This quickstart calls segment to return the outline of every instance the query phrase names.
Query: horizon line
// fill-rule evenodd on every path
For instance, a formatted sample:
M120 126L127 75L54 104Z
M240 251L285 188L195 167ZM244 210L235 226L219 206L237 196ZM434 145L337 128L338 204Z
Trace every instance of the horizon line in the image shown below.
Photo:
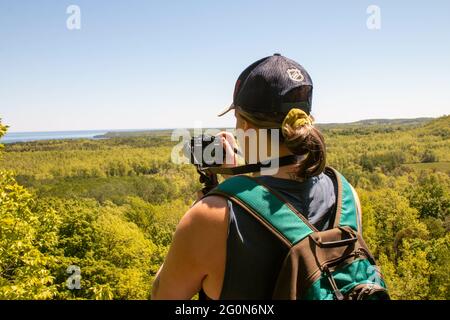
M118 129L120 128L112 129L80 129L58 130L54 130L44 131L40 130L34 131L10 131L8 129L5 135L13 133L46 133L69 132L73 132L104 131L108 132L131 131L151 131L164 130L187 129L194 129L194 127L172 127L168 128L126 128ZM364 121L389 120L404 120L427 119L435 119L446 116L446 113L438 117L430 117L422 116L424 117L401 118L367 118L349 122L317 122L316 125L346 124L350 124L359 122ZM209 129L213 127L206 127L203 129ZM222 128L228 128L227 126ZM10 127L6 125L8 128Z

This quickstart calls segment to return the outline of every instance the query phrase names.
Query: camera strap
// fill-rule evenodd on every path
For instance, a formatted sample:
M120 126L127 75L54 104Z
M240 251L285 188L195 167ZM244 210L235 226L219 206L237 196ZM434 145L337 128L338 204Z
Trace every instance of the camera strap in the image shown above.
M214 174L218 174L235 175L248 173L252 172L256 172L262 168L270 168L271 164L274 159L271 159L266 162L268 163L263 163L259 162L254 164L250 164L234 167L208 167L202 170L208 171ZM285 157L278 158L278 166L280 167L292 164L298 163L300 156L296 155L283 156Z

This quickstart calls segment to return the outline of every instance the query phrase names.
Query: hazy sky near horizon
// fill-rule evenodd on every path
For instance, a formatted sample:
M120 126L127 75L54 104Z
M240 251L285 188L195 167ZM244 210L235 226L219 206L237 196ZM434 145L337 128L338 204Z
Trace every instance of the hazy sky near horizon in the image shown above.
M311 75L314 83L313 114L319 122L346 122L372 118L390 118L435 117L450 113L450 1L433 1L413 3L404 0L288 1L152 1L124 0L110 1L66 0L15 1L0 0L0 116L12 131L38 131L193 127L198 124L207 127L234 126L234 117L230 114L221 118L216 117L217 112L230 104L235 80L242 70L257 59L278 52L301 63ZM78 5L81 11L81 30L68 30L66 22L70 15L66 12L68 5ZM367 29L366 21L370 15L366 12L368 5L377 5L381 10L381 30Z

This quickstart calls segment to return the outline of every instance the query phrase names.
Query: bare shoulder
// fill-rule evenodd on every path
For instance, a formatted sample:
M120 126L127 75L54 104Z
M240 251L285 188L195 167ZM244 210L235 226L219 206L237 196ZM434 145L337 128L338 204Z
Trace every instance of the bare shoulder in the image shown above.
M228 214L227 203L225 199L219 196L208 196L198 202L186 212L178 225L174 237L178 243L182 243L183 251L189 253L193 265L197 265L202 273L209 276L216 273L224 264L227 237L228 233Z
M204 286L210 296L217 297L220 292L221 278L225 264L227 231L228 224L226 200L220 197L211 196L205 198L198 202L185 213L178 225L174 234L171 246L158 276L153 293L154 297L165 298L189 299Z
M207 212L223 213L227 208L227 202L225 198L220 196L215 195L211 195L204 198L197 202L191 209L200 214L209 213Z
M218 196L213 195L204 198L196 203L195 205L188 210L182 220L184 220L191 224L196 224L205 225L203 224L214 225L221 224L228 221L228 217L227 202L225 198Z

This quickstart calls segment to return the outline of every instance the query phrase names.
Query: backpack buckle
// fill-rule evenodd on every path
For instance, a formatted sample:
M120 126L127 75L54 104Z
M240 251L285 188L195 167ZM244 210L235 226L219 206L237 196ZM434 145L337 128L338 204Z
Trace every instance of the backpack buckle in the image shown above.
M323 270L333 290L333 292L337 300L344 300L344 296L338 287L332 274L327 265L323 265Z

